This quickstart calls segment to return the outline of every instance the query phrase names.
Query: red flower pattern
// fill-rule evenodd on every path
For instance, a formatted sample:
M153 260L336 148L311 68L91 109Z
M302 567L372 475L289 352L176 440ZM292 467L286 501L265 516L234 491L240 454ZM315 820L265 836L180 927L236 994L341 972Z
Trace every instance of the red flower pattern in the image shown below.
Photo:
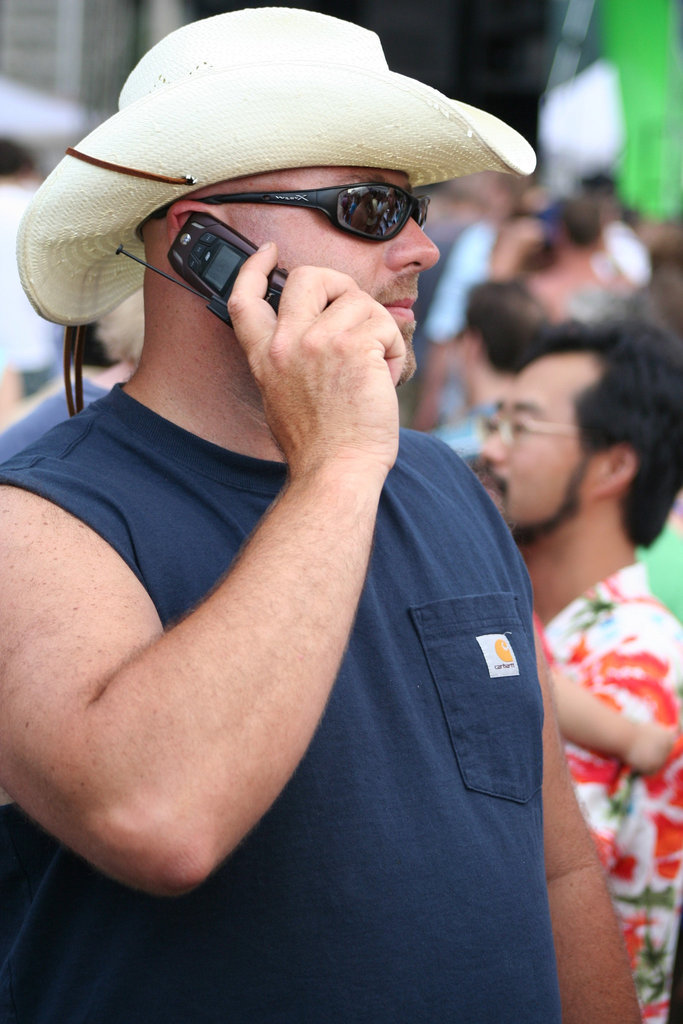
M664 768L650 776L640 776L618 760L567 744L567 757L579 798L610 881L614 904L620 917L645 1020L653 1024L666 1024L683 889L683 737L679 737ZM573 602L546 627L546 639L554 659L574 680L635 721L655 721L669 725L680 723L683 694L683 627L648 591L644 567L636 564L620 571Z

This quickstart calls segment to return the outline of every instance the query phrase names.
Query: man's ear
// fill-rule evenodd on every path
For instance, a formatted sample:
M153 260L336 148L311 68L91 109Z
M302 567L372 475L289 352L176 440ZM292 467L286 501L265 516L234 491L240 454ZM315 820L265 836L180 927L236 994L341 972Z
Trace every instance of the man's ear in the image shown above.
M638 471L639 465L639 458L633 447L628 442L622 442L596 453L593 458L593 470L591 474L591 490L595 496L608 498L615 497L620 498L627 493Z
M190 213L194 211L207 213L211 208L190 197L180 199L172 205L167 212L166 217L166 227L168 244L169 248L173 242L186 221ZM218 215L214 219L219 219Z

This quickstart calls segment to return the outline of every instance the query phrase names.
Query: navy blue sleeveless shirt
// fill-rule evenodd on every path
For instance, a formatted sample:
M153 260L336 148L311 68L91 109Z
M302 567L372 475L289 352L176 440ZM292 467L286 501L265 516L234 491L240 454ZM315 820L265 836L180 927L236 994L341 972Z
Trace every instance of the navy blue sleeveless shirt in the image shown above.
M561 1016L544 872L541 793L542 702L535 667L529 583L510 534L468 467L442 443L423 435L402 431L400 453L382 494L371 561L350 643L323 718L302 762L268 814L209 880L182 898L156 898L115 883L54 841L11 804L0 808L0 1020L5 1024L234 1024L554 1024ZM0 467L0 480L40 493L87 523L113 546L148 590L166 627L196 605L217 582L285 482L285 467L229 453L163 420L118 388Z

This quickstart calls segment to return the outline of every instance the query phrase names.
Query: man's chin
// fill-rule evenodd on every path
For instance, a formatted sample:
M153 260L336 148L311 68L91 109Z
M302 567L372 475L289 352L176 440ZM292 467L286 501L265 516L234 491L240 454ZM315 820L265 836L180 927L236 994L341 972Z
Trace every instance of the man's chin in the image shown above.
M538 537L537 531L532 527L524 527L514 523L508 523L514 540L519 548L524 550L531 546Z
M471 461L471 466L476 475L503 518L506 518L504 497L505 495L504 486L500 480L489 469L482 459L479 457Z

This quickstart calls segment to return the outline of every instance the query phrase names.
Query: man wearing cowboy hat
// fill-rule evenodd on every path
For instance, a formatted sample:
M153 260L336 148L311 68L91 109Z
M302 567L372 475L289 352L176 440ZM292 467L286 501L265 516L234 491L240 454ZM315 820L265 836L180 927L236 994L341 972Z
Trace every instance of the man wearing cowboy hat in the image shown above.
M38 193L19 234L19 263L26 291L42 314L69 325L95 319L139 286L141 270L120 247L174 278L145 274L145 346L135 377L4 465L0 554L0 779L7 792L0 839L2 1019L37 1022L465 1022L636 1022L638 1011L608 897L567 779L551 713L544 714L531 629L529 584L506 528L467 468L439 442L399 430L395 385L408 375L417 277L438 255L421 230L425 209L410 188L490 166L525 174L534 164L528 146L503 123L388 71L374 34L311 12L267 8L228 13L179 29L145 56L123 87L120 111L67 155ZM190 215L209 210L260 246L240 273L228 305L232 329L183 287L166 255ZM277 314L262 296L276 263L289 272Z

